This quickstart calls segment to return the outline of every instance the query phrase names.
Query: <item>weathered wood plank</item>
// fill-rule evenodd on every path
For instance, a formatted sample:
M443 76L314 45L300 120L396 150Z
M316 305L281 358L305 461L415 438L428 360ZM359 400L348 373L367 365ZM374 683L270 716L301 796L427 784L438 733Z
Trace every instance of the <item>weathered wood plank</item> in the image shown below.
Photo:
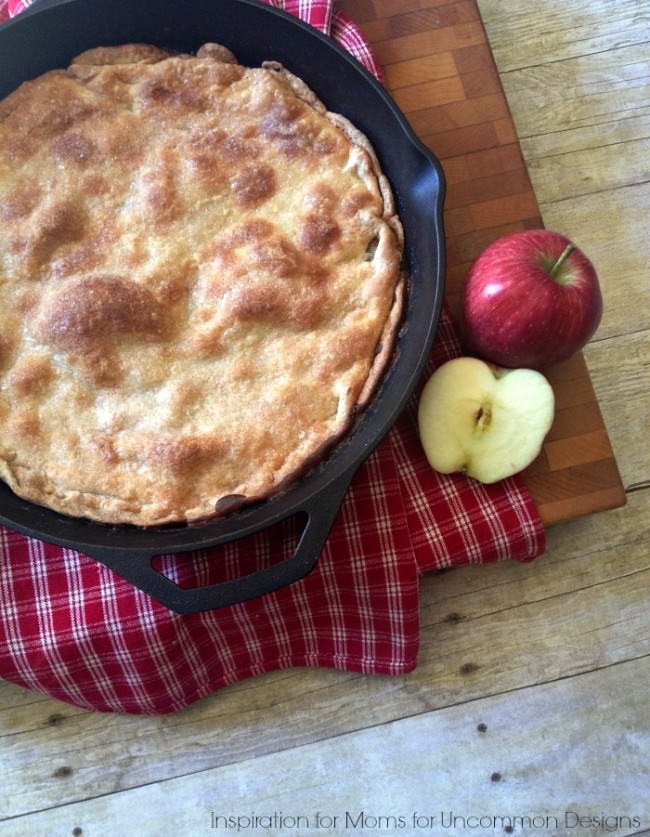
M113 793L21 817L3 824L4 837L45 834L51 837L101 833L96 824L110 824L110 834L171 835L170 823L182 824L183 833L266 833L282 835L331 834L446 834L463 837L471 827L474 833L563 834L572 833L580 817L608 816L608 831L629 834L650 823L650 770L647 758L650 736L646 703L638 689L639 678L650 676L650 660L617 665L593 673L421 715L391 724L229 766L218 766L178 778ZM603 833L600 823L590 828L584 821L579 833L593 836ZM612 753L625 753L612 764ZM266 817L255 825L250 816ZM595 786L593 775L605 779Z
M469 567L424 578L421 609L422 647L418 669L411 675L397 678L363 677L326 671L288 671L250 680L224 690L178 714L167 717L142 718L96 715L51 701L4 710L0 715L3 786L0 792L0 811L10 816L138 786L321 741L362 728L371 727L469 700L548 682L650 653L650 638L647 632L647 594L650 583L648 491L632 495L628 508L610 511L604 532L597 517L576 521L551 532L550 555L530 564L513 563Z
M521 139L521 146L527 159L531 162L541 158L606 146L616 146L619 152L625 148L624 143L646 139L650 134L650 113L643 113L641 108L636 108L634 115L585 126L573 126L561 131L550 130L545 133ZM620 153L614 163L616 167L623 167L625 160Z
M650 329L609 340L597 341L588 345L586 357L603 414L617 458L624 485L628 486L650 481L650 446L648 439L650 400Z
M597 341L650 329L650 306L647 301L650 290L650 241L643 220L650 205L650 181L568 200L544 204L541 208L547 228L563 231L589 255L600 277L604 303L603 318L595 337ZM613 364L609 369L612 381L616 381L616 369ZM639 375L644 376L644 367L639 365ZM626 162L622 159L616 164L624 166Z
M636 184L648 184L650 180L650 135L636 140L584 149L530 160L528 169L541 205L599 193Z
M613 53L596 54L513 71L503 76L503 86L516 114L519 137L525 142L531 137L555 132L558 125L562 125L560 135L580 129L587 135L590 128L607 126L604 131L605 138L612 132L625 129L624 123L629 119L648 115L649 109L647 93L650 85L649 43L632 48L621 48ZM631 52L637 60L629 64Z
M425 578L421 591L422 654L418 670L404 678L371 678L321 670L281 672L239 683L170 718L141 718L95 715L0 682L0 750L4 783L0 805L3 816L19 816L0 825L3 836L129 833L141 835L212 831L209 812L357 812L362 808L382 814L450 811L467 815L506 811L518 814L572 810L639 816L641 823L618 833L650 828L647 707L650 490L630 492L627 506L550 528L548 555L529 565L509 563L469 567ZM546 178L543 158L647 138L647 110L623 117L597 87L597 71L625 62L648 42L647 4L583 0L526 0L516 4L480 0L506 86L521 91L511 102L517 124L533 126L522 148L527 161L536 160L535 180ZM566 231L592 255L603 277L607 316L586 357L626 483L648 485L648 458L644 418L650 411L647 356L647 231L648 184L625 185L624 177L610 190L568 199L561 193L541 206L545 225ZM522 169L521 156L502 98L490 94L414 112L419 130L443 156L448 180L455 185ZM467 93L475 91L476 71L487 65L481 32L473 23L397 37L379 46L388 71L404 87L436 79L425 75L450 59L466 62ZM493 237L520 225L504 223L477 233L468 205L459 200L447 216L451 232L450 280L457 286L472 256ZM551 442L561 444L573 419L598 451L604 439L584 388L568 366L555 371L566 410L576 411L559 422ZM450 4L450 0L346 0L341 6L360 23ZM558 123L548 134L534 131L539 118L535 97L526 93L546 73ZM556 99L563 72L558 62L574 62L566 87L584 85L575 103L580 122ZM635 81L623 67L618 97ZM581 829L583 837L597 837L603 829ZM625 158L613 156L612 165L623 167ZM599 123L597 107L608 104Z
M647 44L649 40L650 20L647 4L638 0L597 0L565 2L561 0L522 0L515 5L503 3L499 0L479 0L479 5L495 59L503 75L514 69L546 64L568 58L610 52L622 47Z

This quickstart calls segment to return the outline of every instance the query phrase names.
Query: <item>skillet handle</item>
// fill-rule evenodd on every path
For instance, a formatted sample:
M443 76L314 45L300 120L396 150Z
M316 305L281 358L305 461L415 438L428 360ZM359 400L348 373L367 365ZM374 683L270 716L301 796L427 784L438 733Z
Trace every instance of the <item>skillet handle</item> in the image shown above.
M288 559L251 574L223 582L198 588L184 589L152 567L152 560L159 552L139 550L116 557L112 550L95 547L85 552L92 558L104 564L134 586L178 614L188 614L221 608L276 591L305 577L315 566L320 556L351 480L352 474L346 474L300 507L293 509L288 517L302 512L307 515L307 520L294 554Z

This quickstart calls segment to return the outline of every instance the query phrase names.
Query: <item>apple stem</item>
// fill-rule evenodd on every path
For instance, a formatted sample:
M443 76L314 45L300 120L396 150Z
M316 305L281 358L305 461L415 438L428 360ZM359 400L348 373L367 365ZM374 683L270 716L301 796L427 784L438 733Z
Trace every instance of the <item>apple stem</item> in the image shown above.
M566 260L569 256L576 248L576 247L573 243L569 243L565 248L559 257L551 267L549 272L551 277L555 279L559 271Z

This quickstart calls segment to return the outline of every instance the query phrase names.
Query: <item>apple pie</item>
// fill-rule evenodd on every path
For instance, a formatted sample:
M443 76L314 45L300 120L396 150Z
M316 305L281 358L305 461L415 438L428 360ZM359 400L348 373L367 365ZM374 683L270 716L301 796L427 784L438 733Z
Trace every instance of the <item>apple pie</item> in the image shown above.
M285 490L342 438L370 397L390 361L404 293L403 236L388 183L369 142L345 117L329 112L304 82L275 62L245 68L221 45L205 44L194 54L173 54L148 44L95 48L76 57L67 69L55 70L23 84L0 103L0 475L18 496L70 516L137 526L194 522L220 516Z

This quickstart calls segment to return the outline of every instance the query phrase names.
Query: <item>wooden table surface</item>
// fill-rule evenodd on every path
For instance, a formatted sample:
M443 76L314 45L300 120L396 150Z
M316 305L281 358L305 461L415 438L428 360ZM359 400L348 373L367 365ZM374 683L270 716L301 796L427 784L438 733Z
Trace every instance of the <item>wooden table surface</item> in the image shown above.
M419 134L442 160L449 186L446 215L451 305L465 269L482 247L503 231L540 224L563 231L591 255L601 277L605 301L604 323L581 356L549 373L558 397L558 416L543 453L526 478L549 527L547 554L529 565L513 562L467 567L423 578L421 589L421 647L417 670L402 677L369 677L327 670L290 670L243 681L169 717L123 717L86 712L5 683L0 685L0 837L239 834L258 835L519 835L650 835L650 614L650 452L646 439L650 408L647 208L650 204L650 47L647 0L478 0L344 0L340 5L364 29L385 69L387 83Z
M385 82L421 140L441 161L447 184L444 219L447 251L447 299L456 315L463 282L470 264L488 244L506 233L544 226L507 102L475 2L411 2L400 7L401 14L380 15L380 10L395 11L390 4L344 0L338 5L362 26L385 72ZM547 371L556 396L556 417L541 454L524 476L546 524L622 505L625 495L606 428L582 353Z

